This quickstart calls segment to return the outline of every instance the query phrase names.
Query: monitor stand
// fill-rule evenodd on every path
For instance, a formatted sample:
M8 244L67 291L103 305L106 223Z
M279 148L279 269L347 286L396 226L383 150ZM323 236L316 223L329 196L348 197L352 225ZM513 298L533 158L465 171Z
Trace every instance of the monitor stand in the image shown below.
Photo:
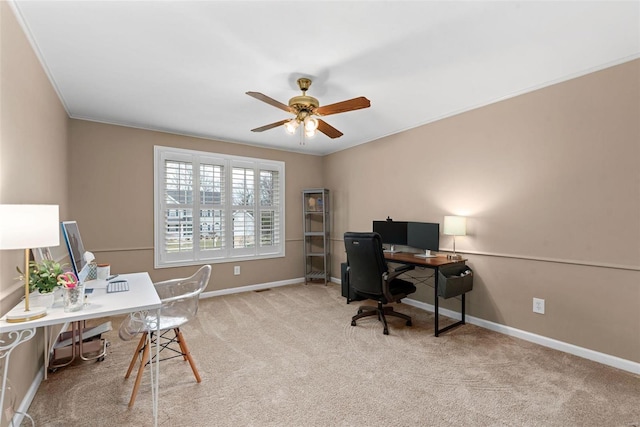
M421 258L433 258L437 257L437 255L429 250L425 250L425 253L417 254L413 255L416 257Z

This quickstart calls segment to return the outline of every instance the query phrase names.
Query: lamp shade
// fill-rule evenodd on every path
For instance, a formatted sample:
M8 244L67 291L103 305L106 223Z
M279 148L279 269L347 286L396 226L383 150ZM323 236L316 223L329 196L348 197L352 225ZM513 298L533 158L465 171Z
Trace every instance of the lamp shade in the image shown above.
M443 234L447 235L460 236L466 235L466 217L456 216L445 216L444 221Z
M60 228L59 221L59 205L0 205L0 249L28 249L55 246L59 245Z

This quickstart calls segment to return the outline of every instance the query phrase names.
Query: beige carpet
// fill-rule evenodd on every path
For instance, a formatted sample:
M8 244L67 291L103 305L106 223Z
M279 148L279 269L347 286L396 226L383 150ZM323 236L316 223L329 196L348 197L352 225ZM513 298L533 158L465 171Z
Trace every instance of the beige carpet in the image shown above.
M197 385L187 363L178 358L161 363L159 426L633 426L640 424L640 378L635 375L467 324L437 338L432 335L433 315L400 303L398 309L413 316L413 327L406 327L401 319L390 318L390 336L383 335L381 324L374 318L359 321L357 328L350 325L350 317L355 313L358 303L346 305L338 284L290 286L202 300L197 320L182 328L204 381ZM147 370L133 411L126 408L133 381L122 378L137 343L120 341L115 330L107 335L111 343L106 361L64 368L52 374L41 386L29 411L38 426L152 426L149 374ZM121 318L113 318L116 329Z

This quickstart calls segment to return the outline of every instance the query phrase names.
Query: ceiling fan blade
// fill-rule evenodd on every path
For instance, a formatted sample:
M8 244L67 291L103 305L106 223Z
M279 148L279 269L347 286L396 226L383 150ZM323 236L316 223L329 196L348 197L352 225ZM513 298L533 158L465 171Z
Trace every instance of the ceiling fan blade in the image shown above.
M289 106L282 103L270 97L258 92L254 92L248 91L246 94L259 100L288 112L293 112Z
M291 120L292 119L286 119L281 121L273 123L260 127L250 130L253 132L260 132L268 130L282 125Z
M351 111L370 107L370 101L365 97L360 97L324 106L320 106L315 110L315 114L323 116Z
M324 121L320 119L316 119L318 120L318 125L317 130L318 130L323 133L329 137L333 139L341 137L344 134L338 130Z

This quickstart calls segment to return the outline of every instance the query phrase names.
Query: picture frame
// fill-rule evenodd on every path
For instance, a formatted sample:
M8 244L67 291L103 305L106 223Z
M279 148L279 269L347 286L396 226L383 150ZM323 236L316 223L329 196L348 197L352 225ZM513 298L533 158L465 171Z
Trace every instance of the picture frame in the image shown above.
M44 247L42 248L37 248L31 249L33 256L34 261L37 263L41 263L46 260L53 261L53 258L50 247Z
M84 259L84 255L85 251L78 226L77 221L63 221L61 225L65 241L69 254L74 273L79 277L81 271L87 263Z

